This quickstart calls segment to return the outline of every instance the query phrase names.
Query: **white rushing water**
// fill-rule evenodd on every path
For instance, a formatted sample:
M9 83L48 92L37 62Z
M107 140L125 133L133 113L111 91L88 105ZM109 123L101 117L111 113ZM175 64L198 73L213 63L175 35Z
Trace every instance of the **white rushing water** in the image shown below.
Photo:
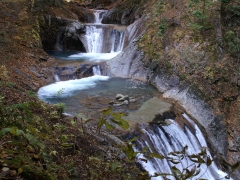
M60 79L58 75L56 74L54 74L55 81L58 82L60 81Z
M122 32L120 32L116 30L112 30L112 44L111 53L114 53L122 51L124 43L124 33Z
M94 66L93 69L93 74L96 75L101 75L100 65L96 65L98 66Z
M88 53L103 53L104 49L104 47L108 49L108 46L110 46L110 54L113 53L119 52L123 49L124 41L124 32L120 31L118 31L115 29L110 28L106 26L103 26L91 24L92 25L86 25L86 33L84 37L83 38L85 39ZM110 41L109 39L110 37Z
M101 53L102 51L104 37L103 32L103 28L102 28L98 26L90 25L92 26L86 26L86 32L87 48L89 53Z
M56 82L52 84L45 86L41 87L38 92L38 97L43 100L48 97L57 97L55 96L61 97L65 97L72 96L74 93L74 91L86 89L90 88L95 86L97 82L101 81L105 81L109 79L110 78L106 76L102 76L96 75L95 76L79 79L73 80Z
M148 128L142 127L140 132L144 133L144 138L137 141L137 146L135 147L135 151L139 152L141 148L148 147L151 153L158 153L167 156L169 152L183 151L184 146L188 145L187 154L191 155L199 153L202 147L207 147L207 144L203 135L197 125L185 114L182 115L193 125L194 131L195 132L191 131L186 125L183 130L179 125L179 124L172 120L170 125L160 127L154 124L152 128ZM137 161L141 164L144 169L148 171L149 175L153 175L156 173L167 173L172 174L171 167L175 166L177 168L181 171L188 166L190 170L194 167L189 165L194 163L187 158L182 159L181 163L175 164L165 159L161 160L156 158L148 159L147 163L141 160L141 158L146 159L143 154L139 153L137 157ZM213 162L208 168L206 164L202 164L200 167L200 174L192 178L194 180L203 178L204 179L212 180L223 179L227 174L219 170ZM152 177L152 180L164 180L164 178L160 176L156 177ZM171 176L167 176L170 180L175 180L175 178ZM212 158L209 152L206 153L212 160Z
M77 54L73 54L66 57L61 57L57 56L55 57L60 58L67 61L74 61L83 60L89 62L87 61L92 62L98 62L111 59L117 55L119 53L75 53Z
M108 11L106 10L92 10L94 15L94 23L99 24L101 24L104 17Z
M82 38L86 41L85 45L88 53L102 53L107 50L110 44L110 48L111 47L107 53L113 53L120 52L122 49L124 41L124 33L123 31L119 31L114 28L114 27L118 25L105 25L101 23L104 16L107 12L106 10L93 10L94 17L95 19L93 24L86 24L86 34Z

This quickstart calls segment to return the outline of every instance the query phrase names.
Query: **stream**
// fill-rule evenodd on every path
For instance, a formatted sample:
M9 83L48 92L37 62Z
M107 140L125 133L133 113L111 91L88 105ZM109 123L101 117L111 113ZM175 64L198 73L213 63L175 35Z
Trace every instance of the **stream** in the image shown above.
M142 82L130 79L125 79L116 77L112 78L101 75L101 69L98 63L103 61L107 61L118 55L124 49L124 34L125 26L115 25L107 25L100 23L107 12L106 10L93 10L95 17L95 22L85 24L86 28L86 33L79 36L85 47L86 52L56 51L48 51L49 55L62 60L66 64L70 63L85 64L96 64L90 67L93 76L85 77L78 79L74 79L63 81L59 75L55 74L56 83L50 84L39 89L38 94L39 99L52 104L61 102L65 103L66 107L65 113L74 116L78 114L86 118L96 117L102 109L110 106L109 102L114 101L117 94L127 95L135 100L135 102L115 107L116 110L123 111L128 114L125 118L130 123L138 124L141 134L136 142L135 151L139 152L145 147L149 147L150 152L160 153L166 155L170 152L177 151L181 151L187 144L188 148L187 153L191 154L198 153L201 147L207 147L207 144L202 133L196 124L186 114L182 114L182 117L187 123L182 126L173 119L168 119L169 124L165 126L150 125L146 122L152 121L156 114L160 114L171 109L172 104L162 98L157 89L150 85ZM171 167L175 165L168 161L155 158L149 160L146 162L140 160L145 158L143 154L139 153L136 159L146 171L147 170L151 176L156 172L161 173L171 173ZM201 178L214 180L223 178L226 174L218 169L213 162L209 167L203 165L200 167L201 173L193 179L199 179ZM177 165L178 169L182 170L190 164L189 159L183 159L181 165ZM159 176L151 179L165 179ZM175 179L174 177L168 176L169 179ZM211 156L209 151L207 155Z

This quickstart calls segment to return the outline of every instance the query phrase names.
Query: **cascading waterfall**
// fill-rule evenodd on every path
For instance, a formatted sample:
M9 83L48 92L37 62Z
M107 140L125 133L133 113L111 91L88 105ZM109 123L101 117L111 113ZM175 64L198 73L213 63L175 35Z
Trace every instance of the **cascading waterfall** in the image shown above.
M101 75L100 65L96 65L98 66L93 66L92 70L93 68L93 74L96 75Z
M112 44L111 53L118 52L120 52L123 48L124 33L122 32L116 31L118 30L113 30L112 33Z
M85 45L87 46L86 48L88 53L114 53L119 52L122 50L124 41L124 33L123 31L119 31L113 28L117 25L110 25L102 24L101 22L104 16L107 12L106 10L94 10L93 12L95 19L95 23L86 24L86 33L82 38L86 41Z
M102 52L103 42L103 29L98 27L98 26L91 25L87 25L86 28L86 35L85 35L87 43L87 48L89 53L100 53Z
M135 150L136 152L140 152L144 147L148 147L151 153L158 153L167 156L169 152L183 151L184 146L188 145L187 154L191 155L198 153L202 147L207 147L207 144L203 135L197 125L185 114L182 116L193 126L189 128L186 124L182 129L178 123L171 119L171 124L167 126L162 126L154 125L150 126L148 125L144 125L140 126L141 132L141 138L137 139ZM175 164L165 159L161 160L156 158L147 159L147 163L140 159L146 159L142 153L139 153L137 157L137 161L141 164L143 168L149 172L149 175L153 175L156 173L167 173L172 174L171 167L175 166L177 168L181 171L186 167L194 168L190 165L194 163L187 158L182 159L181 163ZM208 168L206 164L202 164L200 167L200 174L191 179L196 179L200 178L212 180L220 179L224 179L226 174L218 169L214 162ZM164 180L164 178L159 176L158 177L154 177L151 179ZM176 180L172 176L168 176L169 179ZM208 156L211 157L210 153L207 152Z
M58 75L56 74L54 74L55 81L58 82L60 81L60 79Z
M104 17L108 11L106 10L93 10L93 12L95 19L94 23L99 24L101 24Z

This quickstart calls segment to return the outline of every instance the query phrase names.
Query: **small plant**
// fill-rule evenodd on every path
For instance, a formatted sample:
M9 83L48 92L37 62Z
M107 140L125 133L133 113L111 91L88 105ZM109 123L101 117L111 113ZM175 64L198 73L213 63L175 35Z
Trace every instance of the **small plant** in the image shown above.
M163 19L162 17L161 22L158 27L159 29L158 34L159 36L163 36L166 28L167 26L167 21L164 17Z
M57 108L57 111L61 114L64 112L65 108L65 104L61 102L53 105L53 106Z
M240 53L240 39L234 31L230 30L226 32L224 36L225 38L228 52L230 52L232 54L236 54Z
M9 133L10 134L14 136L24 138L29 145L33 147L36 151L37 152L39 152L41 148L42 150L44 147L44 145L38 141L35 137L28 133L26 133L22 130L21 130L16 127L13 127L9 128L4 128L0 130L0 138L1 138L5 135ZM15 142L10 142L13 143ZM19 141L18 139L17 141Z
M204 26L194 23L189 23L188 26L192 27L194 31L200 31L203 27Z
M128 122L121 118L125 115L125 114L117 112L113 112L112 108L110 106L109 108L101 112L102 115L97 125L97 131L100 133L101 128L104 124L106 127L108 131L109 129L109 131L115 128L116 124L117 125L123 129L125 129L125 130L129 128L129 126Z
M211 27L209 22L208 19L210 12L211 9L210 8L215 2L210 1L212 0L191 0L189 4L188 5L191 14L193 18L191 22L190 21L189 26L193 28L195 31L199 31L205 28L207 28Z
M64 92L65 88L62 88L58 91L57 96L59 96Z

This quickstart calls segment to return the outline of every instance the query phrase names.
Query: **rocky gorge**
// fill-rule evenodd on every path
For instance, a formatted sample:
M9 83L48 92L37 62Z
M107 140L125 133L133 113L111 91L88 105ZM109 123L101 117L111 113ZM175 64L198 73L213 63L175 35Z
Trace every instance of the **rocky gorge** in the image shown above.
M54 82L54 73L64 80L91 76L93 72L91 68L97 64L89 64L83 67L64 63L49 56L44 50L77 50L83 52L89 51L84 40L80 36L85 33L85 23L93 23L93 14L88 8L109 9L102 22L106 24L120 24L121 26L109 27L125 33L123 49L118 55L109 61L97 63L100 67L102 74L111 77L131 78L152 84L162 93L163 97L172 99L175 103L183 107L180 113L188 113L196 122L207 137L212 153L222 153L232 163L239 161L239 122L238 111L239 101L238 66L239 50L233 53L227 49L229 46L225 34L230 31L224 26L225 19L221 17L224 13L228 13L227 4L216 3L212 6L207 7L206 13L211 13L211 18L208 23L212 26L197 31L186 24L195 20L190 18L188 7L183 4L188 2L162 1L137 2L136 1L111 1L75 2L71 2L53 1L51 5L36 1L30 3L14 2L0 2L6 10L14 9L14 13L10 14L6 13L1 14L4 20L2 24L4 29L1 33L1 39L2 59L1 64L6 66L9 76L9 80L21 88L35 91L42 86ZM239 24L233 19L234 27L233 32L239 33ZM111 41L110 39L102 51L109 53ZM18 97L8 98L17 101ZM233 176L237 179L239 171ZM6 20L12 24L5 24ZM14 37L14 43L10 38ZM240 17L236 15L236 20Z

